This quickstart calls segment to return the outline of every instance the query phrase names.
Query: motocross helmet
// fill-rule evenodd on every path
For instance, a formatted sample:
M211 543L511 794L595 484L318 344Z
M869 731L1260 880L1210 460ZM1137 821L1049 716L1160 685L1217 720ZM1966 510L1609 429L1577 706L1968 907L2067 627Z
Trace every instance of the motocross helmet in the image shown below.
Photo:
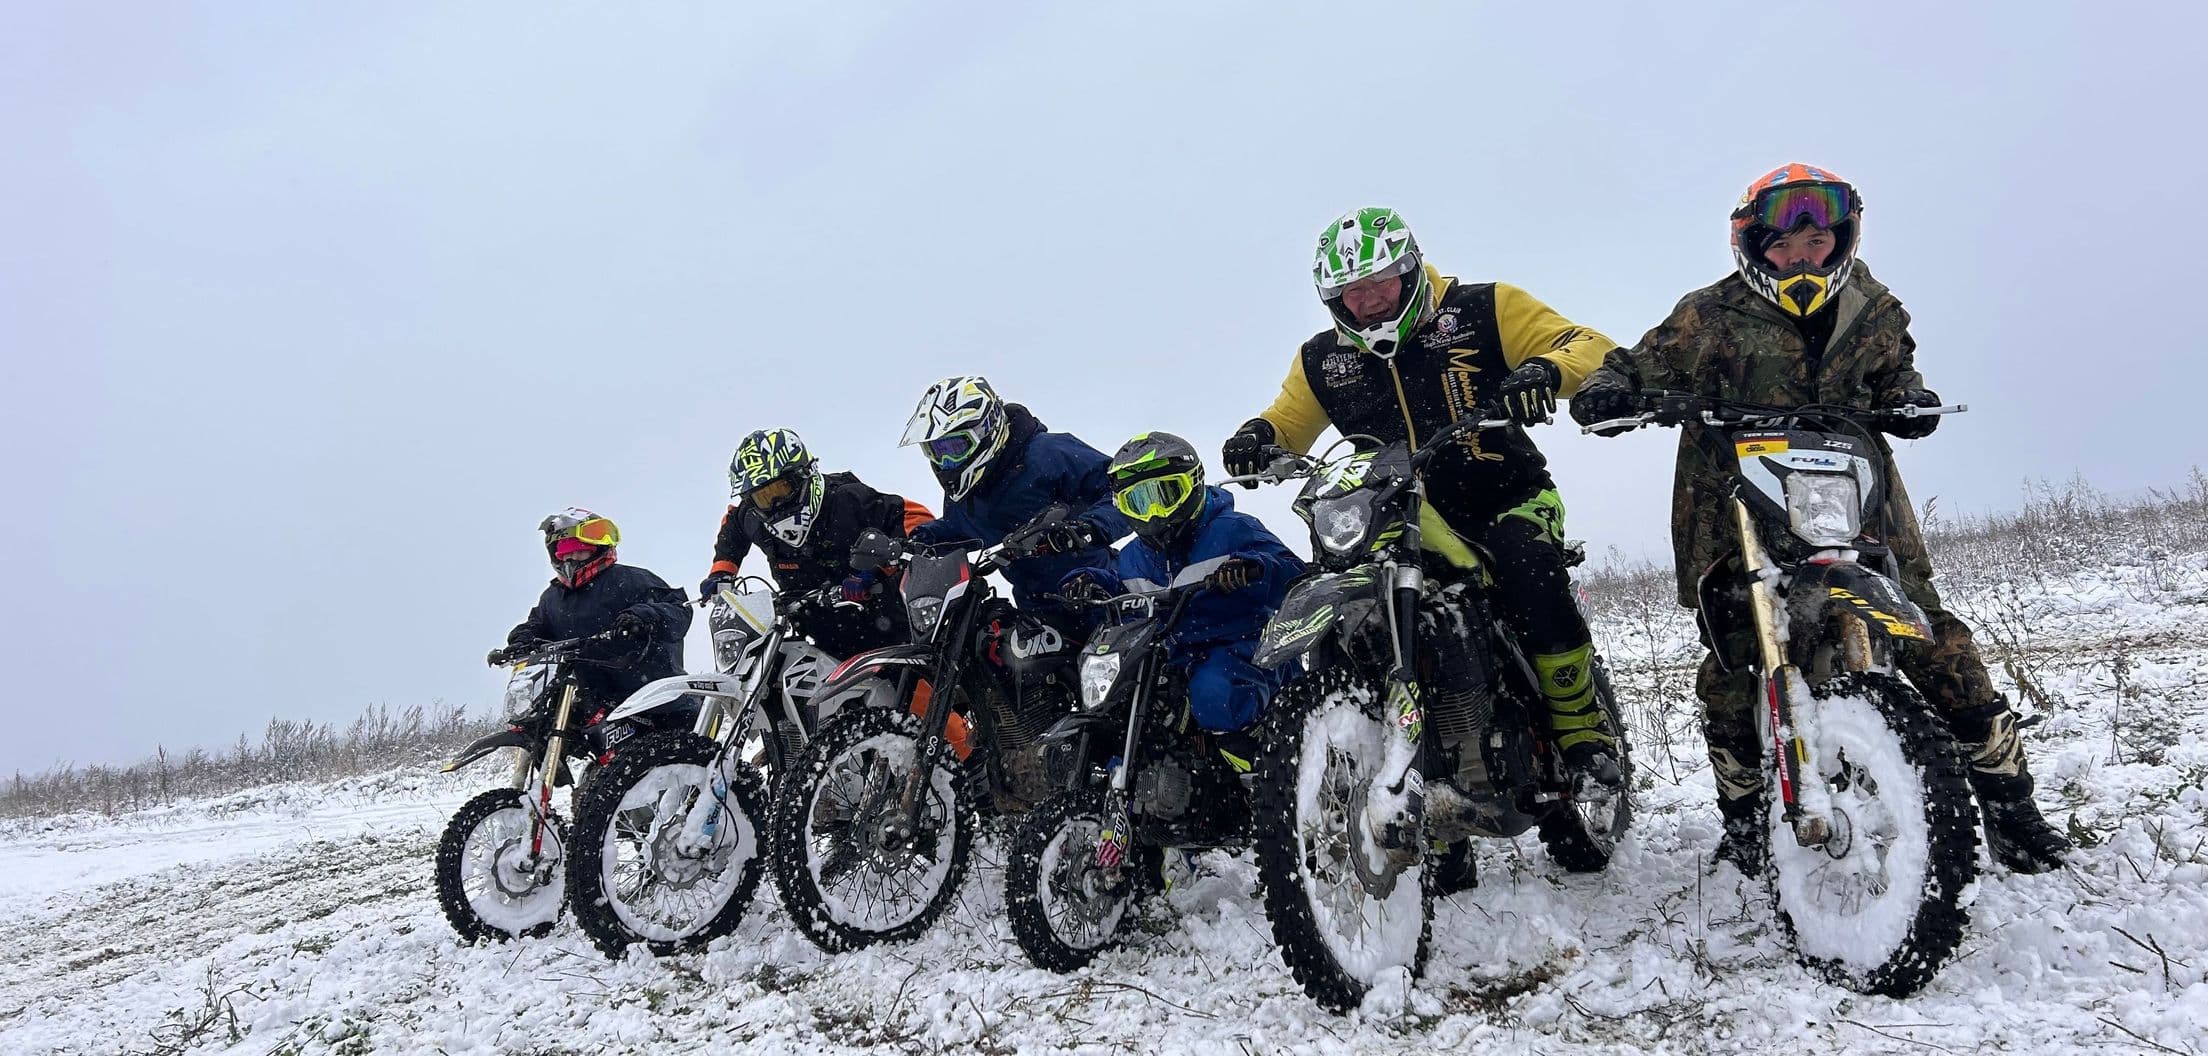
M1115 507L1130 520L1137 535L1152 545L1161 547L1175 539L1200 517L1207 501L1203 464L1195 449L1184 439L1165 432L1149 432L1131 439L1113 456L1108 469Z
M1850 277L1858 248L1861 198L1850 184L1826 170L1800 163L1789 163L1762 176L1747 189L1731 216L1731 246L1738 273L1748 285L1790 317L1805 318L1829 305ZM1821 268L1802 262L1782 270L1771 265L1764 254L1771 242L1806 225L1833 233L1836 247Z
M580 588L616 562L619 531L612 521L579 507L571 507L545 518L539 525L557 582L570 589Z
M803 545L823 506L826 484L813 455L793 430L777 428L755 431L739 442L729 469L732 499L759 512L770 534L792 548Z
M980 481L989 463L1004 450L1010 435L1010 421L1004 404L985 378L977 376L954 376L934 383L926 391L900 440L900 446L920 445L947 499L955 502L969 494Z
M1413 331L1427 320L1433 309L1433 291L1419 247L1407 224L1392 209L1369 207L1339 217L1320 235L1313 265L1314 283L1333 317L1341 340L1360 350L1391 358ZM1399 279L1401 286L1396 312L1385 318L1360 322L1348 311L1343 294L1350 284L1377 277Z

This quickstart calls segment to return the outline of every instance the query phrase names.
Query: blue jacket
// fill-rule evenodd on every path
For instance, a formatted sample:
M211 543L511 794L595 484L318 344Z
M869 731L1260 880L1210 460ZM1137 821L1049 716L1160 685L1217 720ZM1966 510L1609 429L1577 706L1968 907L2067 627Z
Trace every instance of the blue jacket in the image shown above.
M1287 593L1288 584L1304 572L1306 564L1257 518L1234 510L1232 497L1220 486L1206 488L1204 509L1168 554L1137 536L1118 554L1115 576L1097 576L1102 586L1119 591L1160 590L1192 566L1214 566L1234 557L1250 558L1262 565L1262 580L1232 593L1205 592L1192 601L1183 616L1173 641L1177 652L1257 638Z
M1101 539L1114 540L1130 534L1131 526L1113 505L1108 472L1109 458L1070 434L1050 432L1021 405L1008 404L1011 435L976 487L960 500L946 499L942 516L911 528L908 537L932 545L973 538L985 546L996 544L1052 505L1065 504L1096 528ZM1107 544L1078 552L1028 557L1015 562L1005 572L1019 607L1033 607L1037 594L1053 591L1064 576L1081 567L1107 567L1115 556Z

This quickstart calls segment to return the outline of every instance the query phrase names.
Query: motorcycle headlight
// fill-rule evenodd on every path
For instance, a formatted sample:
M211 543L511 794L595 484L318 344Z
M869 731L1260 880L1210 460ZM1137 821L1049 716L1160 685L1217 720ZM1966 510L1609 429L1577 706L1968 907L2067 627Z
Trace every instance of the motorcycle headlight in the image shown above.
M714 634L713 641L716 669L723 673L734 673L738 668L743 658L748 639L738 632L732 631L722 631Z
M1085 711L1098 711L1106 705L1122 666L1122 653L1086 654L1081 661L1079 685L1082 704Z
M1858 537L1861 527L1861 495L1853 475L1797 472L1786 477L1784 487L1791 528L1803 540L1815 546L1846 546Z
M944 606L944 599L940 597L923 597L909 602L908 611L909 619L916 634L923 636L932 634L941 616Z
M1371 520L1371 510L1368 504L1357 502L1317 503L1312 510L1312 521L1315 535L1320 545L1333 555L1354 556L1360 552L1367 536Z
M547 683L551 670L548 665L536 664L526 664L515 669L507 684L502 701L502 712L510 722L517 722L526 717L537 704Z

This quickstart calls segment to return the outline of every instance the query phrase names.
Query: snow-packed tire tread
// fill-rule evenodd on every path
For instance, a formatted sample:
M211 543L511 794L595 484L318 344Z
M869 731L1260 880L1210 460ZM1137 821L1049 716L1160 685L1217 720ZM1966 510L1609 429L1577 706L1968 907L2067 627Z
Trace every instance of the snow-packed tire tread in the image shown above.
M603 842L621 798L653 770L666 765L713 766L721 748L715 741L689 731L670 731L646 736L625 747L606 768L589 782L588 793L578 813L570 855L567 893L569 906L581 928L607 957L618 959L629 945L642 942L655 957L698 949L739 927L764 870L765 847L744 866L729 900L703 928L678 940L647 941L627 930L605 897ZM728 792L733 809L749 818L758 840L765 843L763 816L764 793L753 770L742 766Z
M881 943L908 941L925 933L955 898L968 868L977 821L969 766L952 765L950 820L953 832L949 864L941 888L917 917L890 929L874 931L834 921L808 866L808 842L805 835L816 787L836 757L858 743L883 734L899 734L919 743L919 721L907 712L862 708L837 715L804 750L781 783L781 798L770 808L768 820L772 827L767 853L777 892L793 924L813 943L826 952L839 953Z
M518 805L527 810L522 791L510 788L488 789L467 801L452 817L440 838L434 871L434 884L442 914L464 942L473 942L484 939L503 941L515 938L536 938L551 932L558 915L517 935L483 921L468 902L460 873L469 833L493 815ZM548 817L554 840L570 854L573 848L566 825L556 813Z
M1922 775L1928 849L1926 887L1931 895L1921 902L1907 935L1888 960L1871 971L1858 973L1839 963L1801 955L1800 962L1834 984L1863 993L1899 998L1911 995L1928 983L1958 948L1970 915L1960 899L1975 879L1978 819L1961 757L1949 732L1936 720L1919 694L1896 676L1878 673L1851 673L1836 676L1811 689L1817 697L1861 697L1877 709L1899 741L1903 757ZM1794 944L1794 924L1779 902L1776 857L1767 854L1764 873L1782 929L1790 945Z
M1325 945L1300 880L1301 868L1296 851L1294 805L1306 716L1331 696L1363 682L1377 682L1377 677L1361 678L1349 667L1334 667L1290 681L1275 695L1264 721L1252 809L1257 860L1266 909L1282 959L1308 995L1325 1009L1341 1014L1359 1006L1371 987L1343 970ZM1429 950L1435 893L1433 869L1422 870L1422 923L1411 968L1414 977L1422 974Z
M1067 820L1083 817L1102 818L1103 798L1098 789L1081 789L1056 795L1028 813L1015 828L1004 878L1004 902L1014 938L1033 964L1051 971L1067 974L1087 965L1099 954L1119 944L1117 934L1092 948L1078 948L1060 941L1052 929L1039 893L1044 880L1040 873L1041 856L1056 833ZM1121 924L1134 915L1152 886L1141 873L1143 862L1156 863L1155 849L1137 847L1129 851L1151 850L1150 855L1131 853L1126 868L1136 874Z

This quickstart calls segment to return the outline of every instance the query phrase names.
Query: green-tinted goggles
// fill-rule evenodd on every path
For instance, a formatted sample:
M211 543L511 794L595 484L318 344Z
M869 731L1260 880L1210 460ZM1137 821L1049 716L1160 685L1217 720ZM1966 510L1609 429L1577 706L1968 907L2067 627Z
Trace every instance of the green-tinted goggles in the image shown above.
M1170 515L1179 509L1196 490L1195 475L1192 471L1146 479L1115 491L1114 504L1121 513L1135 520L1147 521Z

